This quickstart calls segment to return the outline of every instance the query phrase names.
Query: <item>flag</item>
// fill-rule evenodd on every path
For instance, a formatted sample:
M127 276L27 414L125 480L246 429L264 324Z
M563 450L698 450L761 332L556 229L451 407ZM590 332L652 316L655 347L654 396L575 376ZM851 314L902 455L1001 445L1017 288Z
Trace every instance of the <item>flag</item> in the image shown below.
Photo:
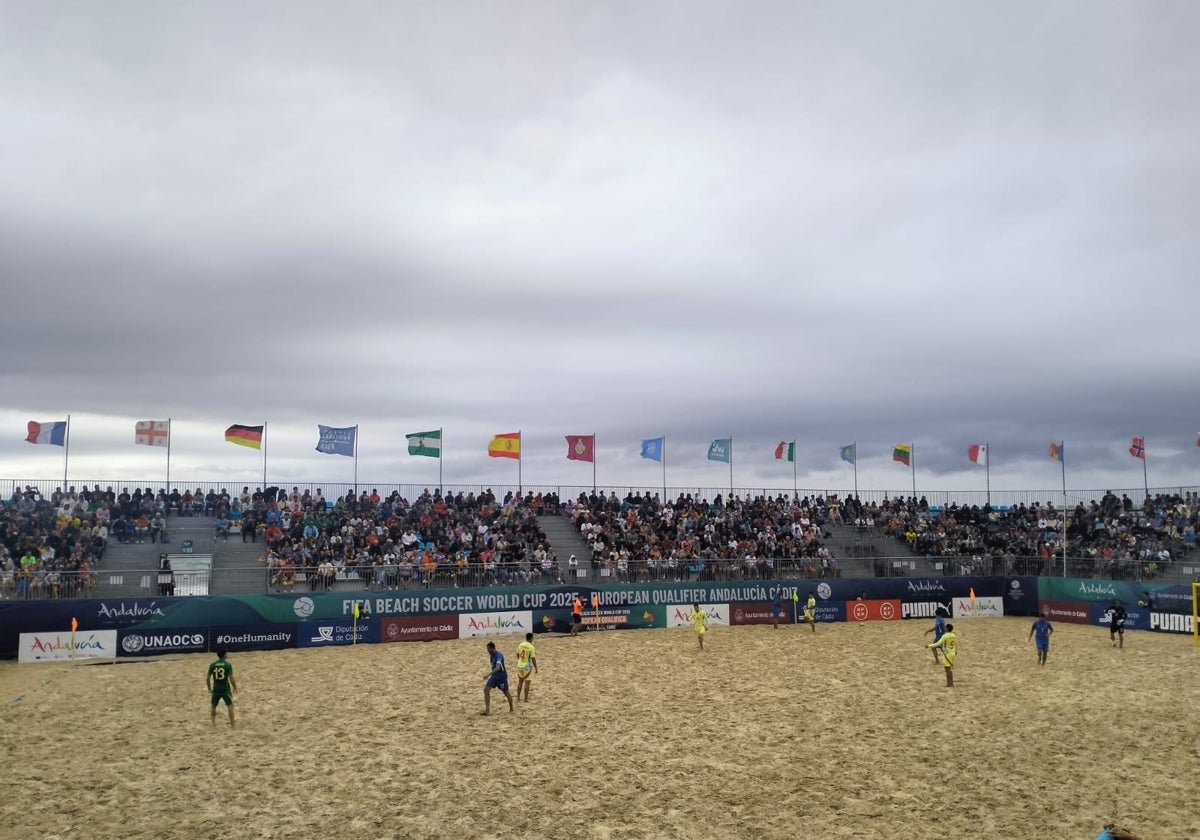
M642 440L640 455L643 458L661 462L663 460L664 436L652 439Z
M317 452L354 457L355 447L357 426L340 428L324 426L319 424L319 439L315 448Z
M164 447L168 446L169 436L169 421L138 421L135 425L135 444L142 445Z
M775 449L775 456L776 460L785 460L790 462L794 462L794 450L795 442L780 442Z
M441 458L442 430L430 431L407 434L408 454L416 456L423 456Z
M489 457L508 458L520 460L521 454L521 433L512 433L500 434L493 437L488 446Z
M76 618L72 616L71 623L71 627L72 633L76 632L78 628L78 623Z
M893 461L902 463L911 467L912 446L908 445L895 445L893 452Z
M594 462L594 455L595 435L565 435L568 447L566 459L590 462Z
M707 458L712 461L729 462L731 454L731 438L713 440L710 444L708 451Z
M840 447L840 455L841 459L852 464L856 464L856 444L851 444Z
M360 609L360 605L355 601L353 608L353 617L356 621L360 617L361 613Z
M1060 462L1064 460L1064 451L1065 445L1062 443L1055 443L1051 442L1049 446L1049 457L1056 460L1060 461Z
M231 443L261 450L264 426L249 426L236 424L229 427L225 432L225 440Z
M60 446L65 446L66 429L67 425L66 421L57 421L46 423L41 423L34 421L29 421L27 425L27 436L26 441L33 444L46 444Z
M977 464L983 465L987 464L987 444L980 444L978 445L971 445L968 449L968 454L969 460Z
M1145 460L1145 450L1144 437L1136 437L1132 437L1132 444L1129 450L1130 453L1133 457Z

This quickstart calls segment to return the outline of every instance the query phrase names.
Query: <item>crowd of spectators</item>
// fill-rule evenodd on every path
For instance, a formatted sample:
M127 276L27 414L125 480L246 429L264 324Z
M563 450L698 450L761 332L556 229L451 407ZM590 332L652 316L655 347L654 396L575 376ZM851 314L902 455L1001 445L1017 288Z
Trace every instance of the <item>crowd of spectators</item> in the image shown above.
M864 505L851 498L843 503L838 517L850 524L888 534L914 554L940 559L949 574L1041 574L1059 570L1065 542L1068 571L1071 576L1147 580L1155 577L1194 548L1199 508L1195 493L1149 496L1138 506L1128 497L1107 492L1101 499L1066 510L1049 502L1006 507L951 505L933 508L924 498L902 498Z
M322 497L294 490L261 500L262 537L266 541L270 586L279 592L299 585L314 591L329 589L338 579L360 580L367 588L453 587L513 583L555 582L561 580L560 566L537 519L539 514L558 511L557 496L530 493L523 496L509 493L499 500L492 491L453 494L427 490L411 502L395 492L384 499L375 491L337 498L331 506ZM260 502L250 499L251 515L258 519Z
M105 494L57 490L49 499L32 487L17 488L6 504L0 505L0 597L41 598L82 597L94 588L95 576L108 545L111 508Z
M813 578L841 576L837 560L822 543L828 510L824 499L757 496L753 498L717 495L712 502L685 494L665 502L656 494L628 494L622 499L614 493L582 494L565 511L591 548L600 576L622 581L682 580L695 576L701 579L768 579L783 575Z

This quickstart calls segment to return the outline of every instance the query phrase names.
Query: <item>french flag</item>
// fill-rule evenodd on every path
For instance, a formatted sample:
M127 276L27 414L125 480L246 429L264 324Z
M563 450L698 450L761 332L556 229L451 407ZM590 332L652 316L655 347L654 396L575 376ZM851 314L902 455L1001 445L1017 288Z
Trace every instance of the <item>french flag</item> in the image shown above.
M41 423L34 421L29 421L26 441L33 444L46 444L60 446L65 446L65 441L67 421L58 421L46 423Z

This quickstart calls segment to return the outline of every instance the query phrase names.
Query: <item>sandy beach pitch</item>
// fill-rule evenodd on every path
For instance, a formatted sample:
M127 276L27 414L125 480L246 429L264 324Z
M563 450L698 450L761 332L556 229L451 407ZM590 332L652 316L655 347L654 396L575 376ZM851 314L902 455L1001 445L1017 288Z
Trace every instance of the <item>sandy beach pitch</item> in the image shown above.
M204 677L211 654L85 666L0 664L0 752L9 792L0 799L0 837L79 838L682 838L1092 838L1111 816L1155 840L1200 837L1199 655L1188 637L1129 633L1124 651L1111 648L1105 629L1057 624L1048 666L1037 667L1026 619L958 621L961 644L956 688L947 689L921 634L932 622L822 625L815 635L799 627L714 628L700 653L690 630L628 631L536 638L540 675L515 715L495 692L492 717L481 717L485 639L235 654L239 728L210 727ZM496 639L512 664L519 637Z

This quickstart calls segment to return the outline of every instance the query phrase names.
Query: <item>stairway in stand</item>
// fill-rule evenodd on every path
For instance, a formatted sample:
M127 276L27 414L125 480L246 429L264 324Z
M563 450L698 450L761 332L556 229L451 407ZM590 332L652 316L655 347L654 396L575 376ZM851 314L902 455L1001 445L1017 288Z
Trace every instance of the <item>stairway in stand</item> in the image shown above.
M596 573L592 563L592 553L589 545L567 517L561 514L543 514L538 516L539 525L546 534L551 552L558 558L561 578L569 584L568 569L568 559L572 554L576 556L581 576L585 581L596 582Z

